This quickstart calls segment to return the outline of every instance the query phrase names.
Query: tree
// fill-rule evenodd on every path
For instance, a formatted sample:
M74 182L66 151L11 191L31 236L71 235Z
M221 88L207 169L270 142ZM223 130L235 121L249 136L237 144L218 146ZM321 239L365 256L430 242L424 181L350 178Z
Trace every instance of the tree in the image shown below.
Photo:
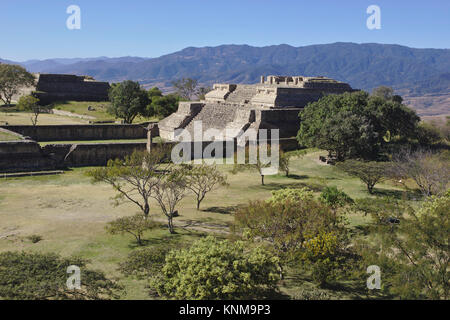
M448 164L450 160L448 153L437 154L427 150L420 149L414 152L410 150L403 150L395 155L393 164L389 172L391 177L401 181L408 178L412 179L417 185L424 196L428 197L432 195L437 195L442 194L447 190L450 180L450 168Z
M298 150L286 152L281 151L280 149L279 158L280 158L279 163L280 170L284 171L287 178L288 176L289 178L290 168L290 160L293 158L299 158L303 157L306 153L306 151L304 150Z
M22 87L33 86L35 82L35 77L24 68L18 65L2 64L0 62L0 98L6 105L10 105L12 97L19 92Z
M334 222L334 217L329 207L313 198L311 193L307 189L289 190L278 193L275 193L273 197L267 201L252 201L246 206L239 209L234 216L237 230L242 230L244 237L256 241L267 241L271 246L273 254L279 258L280 262L280 273L281 277L283 273L283 265L287 264L293 261L297 258L299 252L304 248L304 244L308 236L317 234L321 231L331 231L339 228Z
M0 252L0 299L35 300L64 300L68 299L85 300L110 299L119 297L122 289L117 283L106 278L103 272L93 270L87 267L88 260L75 257L68 258L64 258L52 253ZM67 268L73 265L79 267L81 274L81 289L69 289L67 285L67 281L70 274L67 273Z
M378 183L384 180L387 176L387 167L389 164L381 162L368 161L368 162L363 161L351 160L346 160L345 162L339 163L338 162L337 166L348 174L357 177L366 184L369 193L372 194L374 186Z
M347 206L353 204L353 200L343 191L338 189L338 188L334 186L332 187L325 187L322 191L319 197L320 201L328 205L332 210L335 217L336 224L338 221L338 210Z
M159 247L151 247L134 250L129 254L126 260L119 265L119 269L124 275L129 276L133 276L139 279L147 278L161 273L163 267L165 263L165 258L169 250L167 248L158 246Z
M127 233L132 234L135 238L138 245L142 245L142 236L145 231L153 229L157 227L156 223L144 215L140 213L133 216L126 217L122 217L112 221L107 224L106 229L110 234L122 234Z
M340 161L351 158L376 159L379 153L391 141L385 137L393 137L414 138L419 118L413 110L396 101L388 100L376 96L370 97L364 90L336 95L328 95L313 103L308 104L299 114L301 120L300 129L297 136L299 143L307 147L316 147L327 150Z
M154 185L154 190L150 197L155 199L159 205L161 209L163 214L167 217L169 231L171 234L175 233L174 228L173 222L173 218L175 215L176 207L182 199L186 196L187 184L185 173L184 169L172 169L169 173L163 174L157 184Z
M117 118L123 119L125 123L132 123L136 116L141 115L145 115L146 107L149 103L148 95L146 91L140 87L139 83L128 80L117 84L112 85L109 92L109 97L111 104L107 111Z
M207 193L220 186L227 186L226 176L219 171L216 166L209 165L205 164L200 164L202 165L186 166L185 165L187 186L196 196L197 203L196 207L198 211L200 209L200 205Z
M231 174L236 174L245 170L252 170L258 172L261 178L261 185L264 185L264 176L265 178L264 172L265 168L270 167L270 163L268 163L271 151L271 146L268 144L266 145L267 149L260 144L259 144L253 149L256 154L255 159L251 159L250 153L251 151L251 146L246 146L242 151L245 152L244 163L239 163L238 158L238 152L235 153L234 158L235 156L234 166ZM263 151L267 151L266 155L267 159L266 160L263 154L263 158L261 154L265 152Z
M28 111L32 111L33 115L31 119L33 126L37 125L38 115L42 112L43 108L42 107L38 105L39 99L36 98L31 95L26 95L28 96L21 96L19 100L17 105L19 110Z
M417 138L420 145L425 146L431 146L434 144L438 143L443 140L443 136L441 136L441 133L438 127L436 127L433 123L421 122L420 122L417 128Z
M390 87L384 86L380 86L378 87L373 89L371 95L376 97L380 97L386 100L388 100L392 99L394 95L394 90Z
M198 87L198 81L194 79L188 78L183 78L179 80L177 80L172 82L172 85L175 89L178 95L183 99L188 100L192 100L193 97L198 94L197 85Z
M181 98L177 95L173 94L169 94L164 96L160 96L156 95L151 97L151 103L147 107L146 111L146 115L150 117L152 116L156 116L159 118L164 118L168 116L177 110L178 104Z
M195 241L190 248L170 251L166 257L166 262L162 270L162 276L151 279L151 287L161 296L178 299L206 299L211 300L263 298L275 291L278 278L276 271L278 260L265 250L259 247L250 249L241 242L231 242L227 240L219 240L211 236Z
M170 157L170 146L164 145L158 145L153 147L151 153L144 151L136 151L123 159L109 160L106 167L91 169L86 174L91 177L93 183L104 182L110 184L114 190L118 192L115 198L115 205L119 205L124 200L130 201L139 207L143 214L147 217L150 210L149 200L154 187L159 183L163 176L164 172L170 169L171 165L169 161Z
M383 272L382 290L405 299L441 299L448 300L450 296L450 281L449 262L450 258L449 241L449 232L450 228L448 210L450 206L450 190L444 195L440 197L433 196L427 199L418 212L410 210L405 217L400 219L400 223L396 224L394 228L380 224L377 230L377 236L364 246L362 252L367 265L374 264L379 266Z
M200 100L204 100L207 93L213 90L211 89L213 88L207 87L199 87L197 91L198 99Z

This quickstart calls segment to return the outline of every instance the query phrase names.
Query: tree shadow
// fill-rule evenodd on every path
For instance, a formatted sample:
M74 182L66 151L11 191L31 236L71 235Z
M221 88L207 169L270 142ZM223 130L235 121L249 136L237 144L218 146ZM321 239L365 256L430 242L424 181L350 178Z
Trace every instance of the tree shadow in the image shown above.
M288 178L298 180L308 179L310 177L307 175L300 175L294 174L290 174L286 177Z
M296 188L301 188L305 187L315 192L320 192L325 188L321 185L310 183L297 182L293 183L279 183L271 182L269 183L265 183L265 185L260 185L257 187L270 191L291 188L295 189Z
M336 292L338 292L350 295L354 297L354 299L362 299L366 300L368 299L379 300L383 300L393 298L389 295L384 294L377 291L371 290L369 291L367 287L364 282L359 283L359 281L355 281L350 284L338 283L337 282L331 283L326 283L319 287L323 289L327 289Z
M201 211L205 212L209 212L223 214L231 214L233 213L243 206L241 203L240 205L226 206L214 206L203 209Z
M384 189L374 188L373 192L373 196L374 195L381 197L389 197L394 198L398 200L404 199L407 200L415 200L420 199L422 198L422 194L417 190L412 191L410 190L402 190L388 189Z

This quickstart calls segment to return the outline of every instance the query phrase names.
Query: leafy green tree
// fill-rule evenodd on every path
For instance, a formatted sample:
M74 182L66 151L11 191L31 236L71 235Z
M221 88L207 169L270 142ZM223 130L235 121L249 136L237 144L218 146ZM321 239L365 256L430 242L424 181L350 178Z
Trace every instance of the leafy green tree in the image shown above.
M38 118L39 114L43 111L43 107L38 105L39 101L39 99L31 95L26 95L28 96L21 96L19 100L17 106L19 110L25 111L29 111L33 113L33 115L31 119L33 126L37 125Z
M322 191L319 197L319 199L323 202L327 204L332 208L334 209L339 207L343 207L349 204L353 204L353 200L343 191L334 186L330 187L325 187Z
M155 247L142 248L132 251L128 256L126 260L119 265L119 269L124 275L134 277L141 279L147 278L161 273L163 267L165 262L165 257L169 250L164 247L159 246Z
M380 224L375 237L368 242L365 246L361 246L366 265L378 265L383 271L382 289L386 292L404 299L441 299L448 300L450 296L450 281L449 262L450 258L449 241L450 222L448 212L450 205L450 190L444 195L440 197L433 196L427 199L418 213L412 210L406 211L406 216L399 218L400 222L393 227L385 224Z
M151 103L147 106L147 110L146 112L147 116L156 116L159 118L163 118L168 116L177 110L179 101L181 100L180 96L173 94L167 94L169 95L160 96L156 95L151 97Z
M142 237L144 232L148 230L155 229L158 225L152 220L140 213L133 216L123 217L118 218L108 223L106 227L107 232L111 234L123 234L128 233L134 236L138 245L142 245Z
M200 164L202 165L185 166L186 174L187 187L195 194L197 202L196 206L198 211L200 209L200 205L207 193L221 186L227 186L226 176L218 170L216 166L204 164Z
M336 95L328 95L313 103L308 104L300 113L301 124L297 137L300 144L309 147L316 147L327 150L340 161L349 158L355 158L374 159L390 140L385 138L397 136L409 138L414 137L419 118L413 110L398 102L376 96L370 97L364 90Z
M339 209L344 208L352 204L353 204L353 200L343 191L338 189L338 188L334 186L332 187L325 187L322 191L319 197L320 201L328 205L332 210L335 217L335 222L337 223L339 219L338 212Z
M149 103L148 95L146 91L140 87L139 83L128 80L117 84L112 85L109 92L109 98L111 103L108 109L108 112L118 118L123 119L125 123L132 123L136 116L141 115L145 115L146 111L146 107Z
M441 134L440 130L436 126L431 123L424 122L420 122L417 129L417 138L419 143L423 146L431 146L442 141L444 137Z
M194 96L198 95L198 81L194 79L190 78L183 78L179 80L172 81L172 85L176 91L179 96L183 99L188 100L192 100Z
M242 242L231 242L227 240L218 240L210 235L193 243L190 248L170 251L166 257L166 262L162 270L162 275L151 280L151 286L160 296L178 299L242 299L263 298L275 291L278 280L277 269L278 259L262 248L249 248Z
M334 223L334 218L333 214L328 206L314 199L310 193L304 189L299 189L298 192L294 190L285 191L282 193L276 193L273 198L267 201L252 201L246 206L239 209L234 215L236 230L242 230L244 237L251 240L268 242L271 246L271 250L280 260L280 275L283 276L283 266L295 261L299 253L303 248L308 236L316 234L321 231L331 231L338 228Z
M35 83L35 77L24 68L18 65L2 64L0 62L0 99L7 105L11 105L11 100L14 95L18 93L21 88L29 86L33 86Z
M337 166L348 174L357 177L366 184L369 193L372 194L374 186L378 183L386 179L387 175L387 169L389 165L388 163L369 161L346 160L346 161L337 164Z
M110 299L119 297L122 289L117 283L106 278L103 272L93 270L87 267L89 261L76 257L64 258L52 253L0 252L0 299L29 300L65 300L69 299L84 300ZM81 289L69 289L67 286L68 277L67 268L72 265L79 266L81 274Z
M337 275L338 269L343 267L343 261L342 256L339 252L343 246L338 235L333 232L327 232L321 231L313 236L308 235L304 245L304 249L301 253L301 257L304 263L311 268L313 281L322 286L336 279Z
M386 100L391 100L394 95L394 90L390 87L384 86L380 86L378 87L373 89L371 95L376 97L380 97Z
M158 145L152 148L152 152L142 151L136 151L122 160L121 159L109 160L106 167L95 168L88 171L87 175L92 178L93 183L103 182L111 185L116 192L115 203L116 206L120 204L125 200L134 203L142 212L147 217L151 208L149 203L151 194L155 186L160 182L163 177L163 173L171 168L170 157L170 146L166 145Z

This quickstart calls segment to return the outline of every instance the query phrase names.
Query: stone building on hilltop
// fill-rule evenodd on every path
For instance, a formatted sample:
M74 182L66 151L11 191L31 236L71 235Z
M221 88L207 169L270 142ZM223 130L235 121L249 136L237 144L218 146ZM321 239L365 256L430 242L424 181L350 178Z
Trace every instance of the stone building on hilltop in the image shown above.
M19 93L12 99L16 101L23 95L27 95L32 93L40 100L40 104L44 105L59 101L108 101L108 93L110 86L108 82L97 81L93 78L89 76L80 76L69 74L43 74L38 73L34 74L36 79L34 86L21 88Z
M339 94L345 92L354 91L349 84L324 77L280 76L262 76L260 83L251 85L237 84L215 84L212 91L206 94L205 100L199 101L179 102L178 111L160 121L158 125L160 137L166 140L175 140L175 129L187 129L193 138L194 121L202 121L203 131L212 128L220 130L226 139L233 139L243 132L249 129L279 129L280 138L294 137L299 129L298 112L309 103L316 101L326 94Z

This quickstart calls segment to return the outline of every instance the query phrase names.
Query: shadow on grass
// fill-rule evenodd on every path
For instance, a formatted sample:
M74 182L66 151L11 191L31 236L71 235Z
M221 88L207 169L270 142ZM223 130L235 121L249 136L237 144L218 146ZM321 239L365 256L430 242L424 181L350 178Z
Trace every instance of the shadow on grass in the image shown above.
M227 206L217 206L209 207L205 209L200 210L204 212L209 212L223 214L229 214L233 213L243 206L242 203L241 205Z
M393 297L379 292L379 290L371 290L369 291L364 281L356 281L356 280L349 283L327 283L322 285L321 288L349 295L358 300L361 299L368 300L366 299L381 300L392 299Z
M373 192L373 196L374 195L381 197L389 197L394 198L398 200L404 199L407 200L417 200L422 198L422 194L417 190L412 191L387 189L382 189L374 188Z
M276 183L272 182L270 183L265 183L265 185L259 185L258 187L263 189L272 191L273 190L277 190L289 188L294 188L292 189L306 187L311 190L315 192L320 192L325 188L321 185L316 184L312 183L305 183L301 182L291 183Z
M310 177L307 175L301 175L293 174L289 174L287 177L287 178L291 179L300 180L307 179Z

